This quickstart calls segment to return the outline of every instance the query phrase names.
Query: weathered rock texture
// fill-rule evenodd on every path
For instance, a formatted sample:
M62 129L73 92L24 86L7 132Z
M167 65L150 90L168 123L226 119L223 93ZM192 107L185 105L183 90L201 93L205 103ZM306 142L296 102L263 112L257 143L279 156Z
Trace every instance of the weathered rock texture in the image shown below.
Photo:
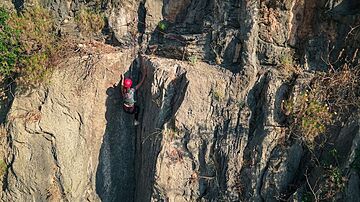
M193 66L185 62L156 58L152 58L150 64L154 69L152 84L146 83L148 89L141 93L145 99L141 101L144 108L141 128L136 132L138 137L136 154L137 172L136 201L159 201L163 200L176 201L192 201L196 200L215 201L219 200L226 201L275 201L288 198L291 190L296 191L295 187L307 183L299 175L305 172L302 167L312 158L305 151L300 142L290 137L283 122L284 116L281 110L281 101L285 99L289 89L286 83L280 79L282 75L275 69L269 69L260 74L246 74L242 75L234 74L217 66L200 63ZM350 148L352 144L358 145L359 126L357 121L350 119L349 124L334 133L337 151L344 157L342 165L350 163L357 146ZM318 156L326 155L327 150L322 150ZM349 146L345 149L341 149L344 144Z
M334 1L330 0L247 0L226 1L218 0L170 0L138 1L118 0L114 1L102 1L101 6L108 19L108 29L112 37L110 42L117 45L119 49L112 49L107 46L88 47L86 54L65 59L53 75L50 83L30 92L17 94L6 120L7 135L6 160L9 168L3 177L1 197L5 201L51 200L76 201L250 201L277 201L281 200L302 201L312 195L310 187L326 187L326 181L318 181L316 177L326 172L314 166L313 161L327 159L332 151L337 151L336 163L346 180L345 188L337 191L332 200L337 201L359 201L359 167L354 166L354 162L360 162L359 146L360 136L359 117L356 111L328 131L329 143L313 152L287 131L287 119L282 109L282 101L288 99L291 93L297 94L303 85L309 83L314 71L340 68L345 62L352 66L359 65L360 6L357 0ZM146 80L139 92L137 102L140 106L140 125L135 127L131 116L121 111L122 102L117 84L121 73L138 76L138 65L132 63L138 50L146 51ZM80 6L92 7L94 2L64 1L47 1L46 5L55 10L59 23L66 17L72 18ZM284 63L293 65L297 62L306 73L297 76L287 75L279 66Z
M134 188L133 182L135 174L127 172L133 170L134 143L133 128L128 126L130 122L127 116L122 113L119 97L119 88L112 85L117 85L120 73L133 62L131 58L126 57L129 53L125 50L106 54L90 53L64 61L54 73L50 83L46 87L16 96L9 113L7 127L10 135L7 160L10 165L2 193L3 201L40 201L53 200L74 201L85 200L96 201L100 199L107 201L111 199L117 200L121 198L131 200ZM127 185L118 186L119 181ZM129 149L120 151L116 148ZM97 46L96 49L105 49Z

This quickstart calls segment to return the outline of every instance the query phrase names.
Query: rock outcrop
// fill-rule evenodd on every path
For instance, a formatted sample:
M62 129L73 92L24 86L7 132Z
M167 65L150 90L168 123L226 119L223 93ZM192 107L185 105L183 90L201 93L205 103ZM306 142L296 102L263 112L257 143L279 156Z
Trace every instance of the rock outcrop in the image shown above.
M278 1L274 0L250 1L187 0L143 1L118 0L114 1L101 1L100 7L108 20L106 37L113 46L96 43L80 44L80 52L64 59L55 70L49 83L27 92L17 92L4 122L7 134L4 149L7 168L3 177L1 197L3 201L178 201L289 201L320 200L319 195L330 194L333 201L359 201L360 127L359 112L355 110L329 128L321 138L327 137L324 146L310 149L288 127L288 115L284 111L283 102L293 95L299 95L303 86L310 83L316 72L340 69L345 64L354 67L359 66L360 6L356 0L331 1L297 0ZM137 103L140 107L140 126L134 126L132 116L123 112L119 86L120 74L125 73L138 81L140 68L137 57L133 52L145 52L146 79L137 96ZM93 7L97 2L63 1L49 1L44 4L55 11L60 33L64 30L64 19L71 19L81 6ZM298 65L303 73L289 72L283 65L292 67ZM21 1L15 1L14 8L21 9Z
M100 199L117 199L116 194L121 190L116 188L117 181L127 181L128 186L123 186L121 197L132 197L134 174L128 173L133 166L134 147L133 128L128 126L131 121L122 113L117 84L122 71L132 63L132 58L126 57L130 52L125 50L106 54L90 53L80 57L75 57L64 61L54 73L50 83L45 87L22 94L17 95L13 103L7 118L7 128L10 135L7 160L10 166L5 181L2 194L5 201L38 201L55 200L74 201L85 200L96 201ZM119 151L115 148L126 148L130 149Z

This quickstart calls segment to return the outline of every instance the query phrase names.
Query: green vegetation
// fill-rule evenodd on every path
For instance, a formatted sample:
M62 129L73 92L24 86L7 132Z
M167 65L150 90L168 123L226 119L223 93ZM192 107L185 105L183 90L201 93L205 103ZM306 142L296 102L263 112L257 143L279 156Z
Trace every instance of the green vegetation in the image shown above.
M245 101L240 101L236 104L238 104L239 109L242 109L246 106Z
M0 7L0 47L1 51L0 60L0 77L3 79L16 77L17 84L23 87L28 87L40 84L48 78L52 68L49 63L49 59L54 51L57 38L53 31L53 23L52 18L49 12L40 6L36 6L26 9L21 13L17 14L13 13L9 13L6 9Z
M338 166L329 165L331 166L318 167L320 172L316 179L311 181L315 182L312 186L307 175L305 175L307 184L306 190L302 196L302 201L326 201L333 198L336 195L344 191L347 180L347 178Z
M279 67L281 71L280 72L284 77L288 79L292 77L294 73L295 74L299 74L301 72L301 68L299 68L298 64L294 61L293 56L289 53L288 53L281 56L280 57L280 63Z
M306 86L304 90L297 95L284 102L285 114L289 115L290 121L289 127L290 131L298 136L309 148L313 148L315 145L315 139L321 134L325 133L327 126L333 123L340 122L342 118L348 117L351 112L360 108L360 72L359 68L355 67L352 70L345 65L342 70L325 73L317 73L311 82L311 85Z
M0 8L0 52L1 50L0 59L0 78L2 79L7 76L11 75L15 70L17 64L18 58L18 56L21 50L20 50L18 38L19 38L19 30L17 30L9 26L8 22L10 18L10 14L7 12L5 8Z
M196 55L191 55L193 56L188 57L188 61L189 61L191 65L196 65L196 64L198 61L198 59Z
M218 89L215 90L213 90L212 93L213 99L219 102L223 100L224 98L223 92L222 94Z
M80 32L86 35L88 35L92 33L99 33L104 28L105 22L103 14L97 11L89 10L85 9L81 9L78 14L77 14L75 19L78 26L80 30Z
M280 64L283 66L294 66L293 56L292 55L288 53L289 54L284 54L280 56Z
M321 194L323 199L329 199L333 198L336 194L344 190L347 179L344 177L342 172L339 167L329 166L326 170L324 176L323 176L325 181L324 186L322 190L323 190Z
M158 27L160 31L165 31L167 27L168 26L164 23L166 22L159 22Z
M302 135L298 135L308 147L313 148L316 137L325 132L326 126L332 122L332 114L329 109L328 105L321 100L317 97L317 90L311 91L303 91L302 93L291 100L285 102L285 107L290 115L291 121L291 129Z
M314 197L311 192L304 192L302 195L301 202L313 202L315 200Z
M163 135L170 138L171 139L175 139L179 137L179 130L175 128L174 129L170 128L166 128L165 130L164 128Z
M319 160L314 151L315 146L324 146L328 139L327 128L330 125L340 125L355 113L353 112L359 110L360 104L360 69L356 66L351 68L345 65L339 70L332 70L326 73L317 72L309 83L304 86L300 86L300 90L288 100L283 102L284 113L288 116L290 133L300 139L310 151L313 161L309 167L314 167L313 173L317 174L314 179L309 180L307 174L304 174L307 182L307 187L302 197L302 201L321 201L331 199L344 191L347 180L346 175L339 164L339 160L342 154L333 147L329 152L329 156L335 160L325 159ZM355 158L350 167L360 172L360 150L356 150ZM322 138L317 138L322 134Z

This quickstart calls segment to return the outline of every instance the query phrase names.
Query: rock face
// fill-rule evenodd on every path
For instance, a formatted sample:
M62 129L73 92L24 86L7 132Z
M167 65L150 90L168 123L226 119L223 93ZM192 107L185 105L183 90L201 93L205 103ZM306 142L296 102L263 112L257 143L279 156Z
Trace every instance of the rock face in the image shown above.
M134 154L133 130L125 126L131 124L121 110L118 87L113 87L119 80L120 72L133 61L125 56L130 53L125 51L105 54L96 54L73 58L65 61L54 73L50 84L43 88L21 95L17 95L8 116L8 122L7 127L10 134L10 142L7 160L11 164L7 177L7 185L3 185L3 200L8 201L36 201L55 200L74 201L85 200L96 201L100 199L118 199L119 197L128 198L132 195L134 174L125 172L131 170L133 163L132 159ZM116 188L117 181L128 181L128 186L123 187L126 191ZM118 148L129 147L128 151L114 149L114 144Z
M288 201L321 200L318 196L327 191L319 188L332 186L336 192L331 198L335 201L359 201L360 128L359 113L355 112L327 132L328 144L311 151L287 130L287 117L282 108L282 101L288 99L290 94L299 93L299 89L313 78L313 71L339 68L345 63L354 66L359 65L360 5L356 0L331 1L297 0L278 1L274 0L248 1L189 0L141 1L118 0L114 1L100 1L108 20L108 27L118 48L105 45L87 44L83 54L75 55L63 61L55 71L49 83L30 92L18 92L7 115L6 123L7 139L5 160L8 168L3 176L1 198L5 201L191 201ZM119 75L125 73L138 81L139 68L134 51L146 51L146 80L138 92L137 103L140 107L140 126L134 127L132 116L123 112L119 86ZM51 1L44 5L56 10L58 21L72 16L81 5L92 7L91 3L72 1ZM325 163L318 160L333 159L341 172L338 176L346 178L345 185L327 183L324 177L319 183L317 176L339 172L330 167L327 171L315 165ZM303 70L312 70L300 75L286 75L286 70L278 67L285 64L292 66L298 62ZM311 193L313 187L319 193Z

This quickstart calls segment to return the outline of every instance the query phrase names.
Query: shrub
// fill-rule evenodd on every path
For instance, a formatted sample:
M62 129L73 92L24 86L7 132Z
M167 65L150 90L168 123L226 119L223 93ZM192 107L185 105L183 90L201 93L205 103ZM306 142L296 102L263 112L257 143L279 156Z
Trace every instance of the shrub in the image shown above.
M328 105L318 98L316 88L311 91L304 91L294 98L289 100L285 104L285 108L286 108L291 120L290 127L291 130L296 132L306 145L313 148L315 142L315 138L321 134L325 132L326 126L332 122L332 114L329 109Z
M297 65L293 59L293 56L289 54L285 54L280 57L280 63L279 67L281 71L280 70L281 75L287 78L291 78L293 75L294 74L300 74L301 72L301 68Z
M321 194L323 197L323 199L329 199L333 198L336 194L344 190L346 183L347 179L343 175L342 170L341 172L340 168L332 166L328 166L330 167L326 168L324 176L324 184L323 191Z
M48 81L49 76L52 71L52 69L48 67L47 63L49 58L47 54L45 53L38 53L40 54L35 54L28 57L26 57L22 58L22 64L24 65L24 69L21 71L22 75L19 79L18 81L23 85L25 85L29 86L33 84L37 84L42 83Z
M196 55L191 55L193 56L188 57L188 61L189 61L191 65L195 65L197 63L198 59Z
M284 101L286 112L290 117L290 130L297 133L300 138L311 148L314 144L315 138L326 130L326 126L344 117L348 117L351 112L360 108L360 70L356 67L351 69L346 64L340 71L333 71L326 73L317 73L311 83L307 90L303 91L298 95L287 101Z
M314 80L313 85L316 86L320 99L326 100L330 107L335 113L339 115L338 118L342 116L348 117L348 113L359 109L360 105L360 69L358 65L352 68L345 64L341 70L336 71L332 71L323 75L321 75Z
M214 99L219 102L223 100L225 96L224 95L220 90L221 89L214 89L216 90L212 90L212 95L213 99Z
M104 17L100 12L96 11L81 9L77 15L75 19L80 30L80 32L86 35L88 35L92 33L99 33L103 28L105 24Z
M160 31L165 31L167 27L166 23L164 22L159 22L158 27Z
M39 6L34 6L26 9L21 13L17 16L13 16L9 22L14 28L20 32L20 39L21 47L26 54L31 54L37 52L50 52L56 39L53 29L54 23L50 12L43 8Z
M10 26L9 26L8 22L11 16L10 15L6 10L5 8L0 8L0 77L5 77L9 76L14 72L17 65L18 60L18 56L21 50L20 51L19 39L18 41L19 35L19 30L15 29Z
M291 54L287 53L288 54L284 54L280 56L279 61L280 59L280 64L283 66L294 66L294 63L293 58Z
M57 37L53 31L53 25L54 25L51 14L45 9L39 6L35 6L25 9L24 11L18 14L10 13L2 7L0 10L0 26L1 30L0 39L0 48L4 54L0 54L0 77L7 78L15 75L18 77L17 84L23 87L33 86L42 83L47 78L52 68L48 61L54 51L54 48L57 41Z
M171 129L173 128L166 128L165 130L164 128L163 135L170 138L171 140L174 139L178 138L180 134L179 135L179 130L177 128Z

